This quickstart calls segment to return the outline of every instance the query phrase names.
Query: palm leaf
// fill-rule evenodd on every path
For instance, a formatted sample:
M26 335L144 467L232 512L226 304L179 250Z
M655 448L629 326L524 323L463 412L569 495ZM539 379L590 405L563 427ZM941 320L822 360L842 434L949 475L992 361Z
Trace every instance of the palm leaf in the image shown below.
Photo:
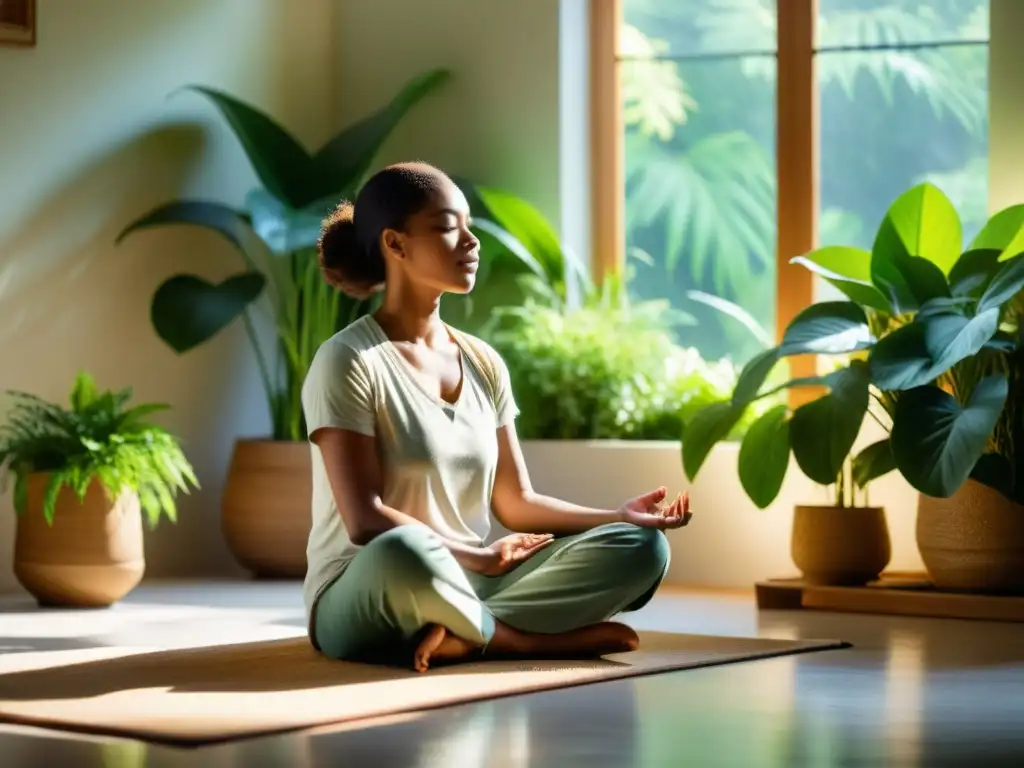
M752 264L767 268L772 262L774 231L774 179L768 155L749 134L734 132L713 135L698 141L683 155L678 156L635 135L627 136L627 183L631 188L627 196L627 224L630 230L651 226L660 221L665 230L664 263L671 272L685 254L690 275L700 284L709 272L718 295L729 293L748 280Z

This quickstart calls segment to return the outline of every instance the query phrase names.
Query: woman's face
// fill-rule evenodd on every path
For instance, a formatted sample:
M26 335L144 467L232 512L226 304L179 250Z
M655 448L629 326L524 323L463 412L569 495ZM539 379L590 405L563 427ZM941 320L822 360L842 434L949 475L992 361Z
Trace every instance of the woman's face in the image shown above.
M448 179L443 178L424 209L409 218L403 231L385 230L383 237L385 252L392 257L392 263L403 271L408 279L419 285L440 291L462 294L470 292L475 284L480 255L480 242L470 230L471 220L469 206L461 190Z

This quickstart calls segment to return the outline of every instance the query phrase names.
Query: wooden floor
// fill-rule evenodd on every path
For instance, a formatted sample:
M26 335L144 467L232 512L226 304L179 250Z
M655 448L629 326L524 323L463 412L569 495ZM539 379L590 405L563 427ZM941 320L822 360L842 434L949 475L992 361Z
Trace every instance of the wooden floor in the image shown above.
M789 638L837 638L853 642L852 648L618 681L468 705L356 727L317 730L195 750L175 749L0 725L0 765L126 768L191 766L245 768L267 766L411 766L431 768L694 766L781 766L1024 766L1024 625L801 612L757 612L751 594L663 590L650 606L628 619L638 629ZM0 653L122 644L174 647L296 636L304 631L298 583L220 583L147 585L112 610L85 613L41 611L25 598L0 598Z

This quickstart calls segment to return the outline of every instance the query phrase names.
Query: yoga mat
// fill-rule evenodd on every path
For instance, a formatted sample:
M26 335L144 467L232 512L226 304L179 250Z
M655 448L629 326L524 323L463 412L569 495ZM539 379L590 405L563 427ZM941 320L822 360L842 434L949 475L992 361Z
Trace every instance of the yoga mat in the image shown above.
M849 646L841 641L800 641L642 632L640 650L589 661L543 660L477 662L434 668L423 674L396 668L333 661L316 653L305 638L168 650L116 647L0 655L0 721L186 746L192 746L453 705L480 700L650 674Z

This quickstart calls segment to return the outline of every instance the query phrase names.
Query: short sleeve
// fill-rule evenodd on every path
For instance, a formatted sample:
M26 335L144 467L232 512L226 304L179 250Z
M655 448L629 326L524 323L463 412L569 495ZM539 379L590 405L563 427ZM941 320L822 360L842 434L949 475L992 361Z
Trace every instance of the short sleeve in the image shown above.
M496 376L495 399L495 408L498 427L502 427L515 420L519 413L518 407L515 400L509 370L504 360L496 350L490 347L489 351Z
M372 436L375 432L375 410L371 379L365 361L354 348L332 338L320 346L312 361L302 388L302 402L308 435L321 428L341 428Z

